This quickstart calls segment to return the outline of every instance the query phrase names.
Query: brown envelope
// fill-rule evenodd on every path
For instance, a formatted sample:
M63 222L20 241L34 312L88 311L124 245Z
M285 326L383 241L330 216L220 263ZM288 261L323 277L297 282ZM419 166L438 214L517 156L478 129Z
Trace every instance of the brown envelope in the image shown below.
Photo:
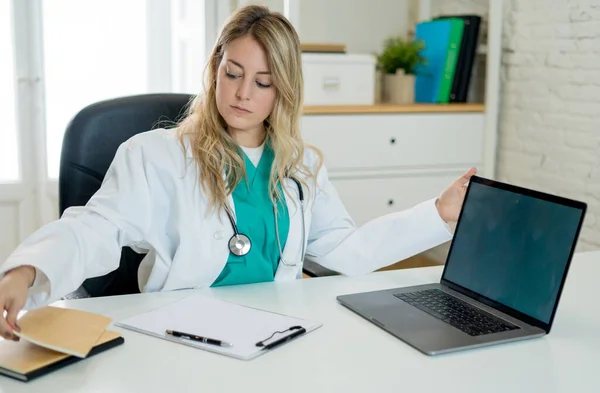
M28 311L17 321L22 331L13 333L20 337L20 338L42 347L73 356L84 358L95 345L112 320L108 317L83 311L47 306L42 308Z

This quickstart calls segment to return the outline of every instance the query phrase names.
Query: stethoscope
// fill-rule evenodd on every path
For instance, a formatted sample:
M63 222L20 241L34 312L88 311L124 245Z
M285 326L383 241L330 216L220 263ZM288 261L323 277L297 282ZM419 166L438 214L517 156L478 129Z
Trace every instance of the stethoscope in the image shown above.
M234 234L230 239L228 245L231 253L237 256L242 256L246 255L250 252L252 245L250 238L244 234L239 232L231 211L227 208L225 209L232 226ZM302 249L300 257L300 262L303 260L305 252L305 230L304 207L304 197L301 184L295 177L288 177L297 185L301 212L302 232ZM283 257L283 251L281 246L278 228L277 216L275 199L272 198L274 217L276 238L280 254L280 259L283 264L290 267L297 266L298 262L289 264Z

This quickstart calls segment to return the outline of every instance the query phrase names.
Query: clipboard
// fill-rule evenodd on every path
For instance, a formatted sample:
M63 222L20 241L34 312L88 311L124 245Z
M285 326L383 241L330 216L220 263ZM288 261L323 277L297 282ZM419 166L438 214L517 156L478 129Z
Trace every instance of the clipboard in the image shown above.
M114 325L158 338L235 358L242 360L251 360L284 344L301 337L321 327L321 323L258 309L220 300L203 295L193 295L147 312L116 322ZM201 338L209 338L219 341L231 343L231 346L221 346L203 342ZM168 334L166 330L184 332L196 338L178 337Z

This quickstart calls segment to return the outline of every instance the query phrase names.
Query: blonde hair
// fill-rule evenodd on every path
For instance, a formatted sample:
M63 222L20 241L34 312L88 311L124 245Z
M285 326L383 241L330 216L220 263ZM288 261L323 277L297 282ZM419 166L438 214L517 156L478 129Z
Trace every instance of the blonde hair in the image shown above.
M276 185L286 177L301 175L310 179L313 175L303 161L305 146L300 133L300 120L303 102L303 93L304 87L299 38L294 28L286 18L279 13L269 11L266 6L250 5L237 9L225 23L207 62L204 81L204 93L196 97L190 107L186 118L179 124L180 140L185 149L185 136L190 137L190 146L194 159L200 170L203 190L208 196L211 209L220 209L225 207L227 197L246 175L244 161L240 154L236 143L227 131L227 125L217 109L216 98L216 81L219 65L222 59L226 45L236 39L247 36L254 38L265 50L276 93L273 110L264 123L266 134L274 154L274 160L270 176L269 191L279 199L283 198ZM322 165L322 154L313 146L318 158L317 169ZM296 176L307 189L308 183L300 176Z

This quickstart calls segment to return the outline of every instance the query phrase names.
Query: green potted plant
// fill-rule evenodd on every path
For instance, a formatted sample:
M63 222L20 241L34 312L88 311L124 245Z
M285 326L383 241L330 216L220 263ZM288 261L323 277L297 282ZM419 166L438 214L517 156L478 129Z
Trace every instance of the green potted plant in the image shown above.
M382 85L383 101L388 103L401 104L408 104L414 102L414 84L415 72L419 66L425 64L426 60L421 53L424 48L424 43L419 40L410 41L400 37L390 37L385 40L382 53L377 56L377 66L378 70L383 76Z

